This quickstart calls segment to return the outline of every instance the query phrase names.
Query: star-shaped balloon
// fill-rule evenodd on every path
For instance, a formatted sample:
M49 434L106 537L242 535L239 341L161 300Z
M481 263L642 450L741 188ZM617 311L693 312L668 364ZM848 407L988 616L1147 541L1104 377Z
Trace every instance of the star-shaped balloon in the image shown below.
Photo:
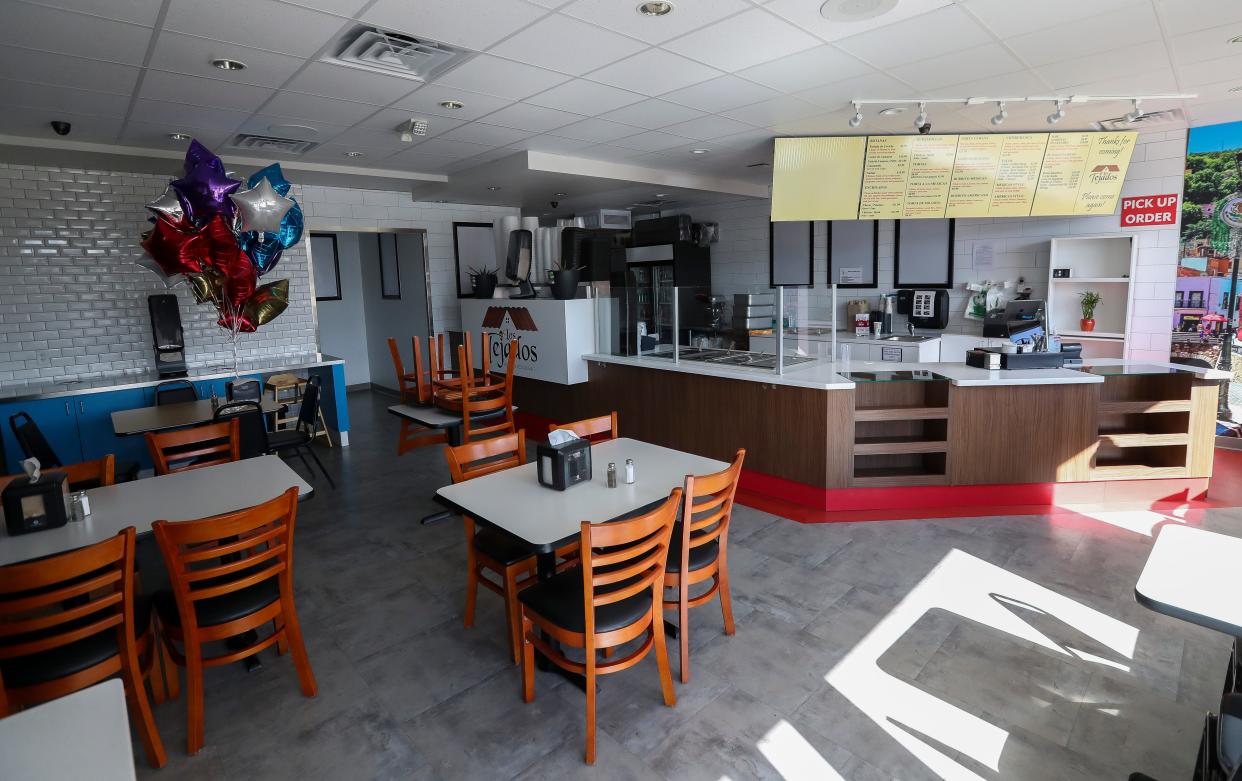
M274 163L258 171L249 178L248 182L248 186L252 188L257 186L260 181L265 178L269 180L276 191L283 196L287 196L291 188L291 184L285 177L279 163Z
M177 274L201 272L207 253L206 242L202 234L197 231L188 233L179 230L168 222L158 219L152 230L144 234L141 246L159 265L167 275L172 276Z
M188 227L184 222L186 216L184 207L175 190L170 185L159 198L147 204L146 208L155 215L179 227Z
M196 139L192 139L188 145L184 161L183 170L186 175L201 167L207 167L217 171L221 174L225 174L225 169L221 160L204 145Z
M217 165L204 164L196 166L182 178L174 181L171 186L179 194L186 209L187 215L194 224L204 224L219 212L231 217L233 204L229 201L229 196L236 192L241 185L240 181L229 178L223 171L223 165L216 159Z
M245 304L244 313L246 317L254 327L265 325L285 311L288 305L289 289L289 281L285 279L263 285L257 288Z
M295 204L293 200L278 193L269 180L264 177L255 187L229 195L237 210L237 221L234 227L241 232L253 231L277 233L281 230L281 223L285 216Z

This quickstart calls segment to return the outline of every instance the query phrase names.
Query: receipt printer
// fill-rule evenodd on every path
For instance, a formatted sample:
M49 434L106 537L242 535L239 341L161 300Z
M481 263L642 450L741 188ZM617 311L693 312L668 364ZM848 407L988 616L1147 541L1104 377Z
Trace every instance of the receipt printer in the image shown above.
M564 490L572 485L592 480L591 447L588 439L573 438L559 444L538 444L537 449L537 471L540 484L558 490Z

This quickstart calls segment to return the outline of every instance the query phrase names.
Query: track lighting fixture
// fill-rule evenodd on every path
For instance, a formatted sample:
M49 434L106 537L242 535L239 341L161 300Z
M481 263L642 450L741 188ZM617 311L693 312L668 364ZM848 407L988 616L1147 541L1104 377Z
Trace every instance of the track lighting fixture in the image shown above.
M1003 101L997 101L998 113L992 117L990 121L992 125L999 126L1004 122L1007 117L1006 103Z
M860 126L863 120L863 116L859 104L855 103L853 105L855 112L848 122L849 126L853 128L856 128Z
M915 119L914 125L916 129L920 129L928 123L928 117L926 111L926 102L919 102L919 112Z
M978 96L971 97L857 98L849 100L854 112L849 121L849 126L853 128L861 126L866 106L885 106L879 113L885 116L891 116L903 111L905 106L918 106L918 113L914 123L916 129L923 134L931 133L926 109L928 104L943 104L953 106L976 107L996 103L997 113L989 119L993 126L1001 126L1008 117L1007 103L1051 103L1056 109L1046 117L1047 124L1054 125L1066 117L1067 107L1096 102L1111 103L1127 100L1132 101L1133 109L1122 118L1128 123L1138 123L1145 115L1140 105L1145 100L1183 100L1197 98L1197 94L1090 95L1076 95L1063 95L1006 96L1000 97ZM1242 84L1230 91L1242 92Z
M1126 120L1131 123L1135 122L1142 116L1142 112L1140 106L1141 99L1139 98L1132 99L1133 110L1124 116Z
M1055 103L1056 107L1055 111L1047 117L1047 122L1054 125L1065 117L1064 101L1059 99Z

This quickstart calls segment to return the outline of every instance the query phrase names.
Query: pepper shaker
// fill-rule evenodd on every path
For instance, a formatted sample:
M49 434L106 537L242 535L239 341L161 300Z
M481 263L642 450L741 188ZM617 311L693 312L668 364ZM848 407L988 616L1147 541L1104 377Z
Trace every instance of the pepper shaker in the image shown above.
M617 471L615 462L611 462L608 464L607 475L607 483L609 488L613 488L617 487Z
M635 481L635 466L632 458L625 461L625 473L624 482L627 484L633 484Z

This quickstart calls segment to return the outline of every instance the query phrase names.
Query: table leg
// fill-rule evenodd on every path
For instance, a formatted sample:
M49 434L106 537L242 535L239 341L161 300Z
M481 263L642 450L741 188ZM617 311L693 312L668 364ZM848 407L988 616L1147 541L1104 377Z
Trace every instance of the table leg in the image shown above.
M586 691L586 682L583 676L565 670L552 662L536 649L535 654L535 661L537 669L544 671L552 671L569 681L582 691ZM549 579L556 574L556 555L555 550L536 554L537 576L541 582ZM542 633L543 640L555 647L556 641L546 634Z

